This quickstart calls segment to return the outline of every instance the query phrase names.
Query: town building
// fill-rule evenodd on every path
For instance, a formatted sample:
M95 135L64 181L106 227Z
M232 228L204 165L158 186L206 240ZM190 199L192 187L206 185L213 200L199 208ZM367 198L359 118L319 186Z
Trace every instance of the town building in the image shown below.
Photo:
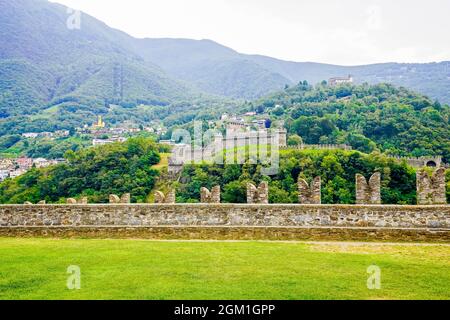
M0 182L2 182L6 179L9 178L10 172L9 170L0 170Z
M36 167L37 168L44 168L49 166L53 164L52 162L44 158L35 158L37 159L33 159L33 163Z
M15 169L16 168L16 164L14 159L7 158L3 158L1 159L0 160L0 170L5 170L9 172L10 171Z
M68 130L58 130L54 132L54 136L59 137L57 138L61 138L68 137L70 135L70 131Z
M9 174L9 177L12 179L16 178L23 175L24 174L29 170L23 169L18 169L13 171L12 170Z
M32 139L36 139L39 135L39 133L24 133L23 132L22 137Z
M124 137L112 137L114 138L102 139L93 139L93 146L98 146L110 144L119 142L121 143L126 141L127 139Z
M28 170L32 168L33 164L33 160L32 158L22 157L15 160L15 161L19 169Z

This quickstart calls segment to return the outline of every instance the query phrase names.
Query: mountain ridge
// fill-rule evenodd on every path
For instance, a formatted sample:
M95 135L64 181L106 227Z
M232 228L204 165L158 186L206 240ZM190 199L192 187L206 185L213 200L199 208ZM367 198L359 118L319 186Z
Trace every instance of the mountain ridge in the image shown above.
M331 77L352 74L357 83L373 83L388 82L412 89L445 103L450 103L450 62L423 64L408 64L388 63L349 67L311 62L294 62L258 55L243 54L209 39L198 40L162 38L135 38L120 30L112 28L103 22L87 14L82 14L81 30L69 30L66 25L68 7L43 0L17 0L13 2L0 0L0 76L0 117L33 114L62 102L89 106L94 114L105 112L105 104L112 102L132 106L143 104L165 105L182 101L189 101L206 96L253 100L306 80L314 84ZM126 79L121 79L121 74L126 75Z

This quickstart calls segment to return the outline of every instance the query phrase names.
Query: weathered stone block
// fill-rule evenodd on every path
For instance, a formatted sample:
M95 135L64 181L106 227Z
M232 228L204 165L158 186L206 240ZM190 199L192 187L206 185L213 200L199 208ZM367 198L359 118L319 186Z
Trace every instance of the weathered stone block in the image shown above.
M78 200L73 198L68 198L66 201L67 204L72 205L80 204L85 205L83 204L88 204L88 199L87 197L83 197Z
M356 175L356 204L381 204L381 173L377 172L370 177L368 184L366 179L363 175L359 174Z
M67 204L71 204L72 205L77 204L77 200L73 198L68 198L66 201Z
M212 188L211 192L206 188L201 188L201 201L202 203L206 203L217 204L221 202L221 190L220 186L216 186Z
M131 202L131 195L130 193L126 193L125 195L124 193L120 199L120 203L125 204L130 204Z
M306 180L299 178L298 183L299 199L299 203L302 204L321 204L321 177L316 177L311 184L311 186L308 184Z
M440 168L433 173L431 178L425 169L423 169L417 172L417 199L419 205L445 204L447 203L446 196L445 168Z
M269 202L269 186L267 182L262 182L258 187L258 188L254 185L250 183L247 184L247 203L250 204L268 204Z
M117 195L112 194L110 195L109 196L109 202L112 204L119 204L121 200L120 199Z
M46 201L44 200L40 201L39 200L38 205L45 205L46 203Z
M166 196L162 191L157 191L155 194L155 203L158 204L175 204L176 202L176 192L173 188Z

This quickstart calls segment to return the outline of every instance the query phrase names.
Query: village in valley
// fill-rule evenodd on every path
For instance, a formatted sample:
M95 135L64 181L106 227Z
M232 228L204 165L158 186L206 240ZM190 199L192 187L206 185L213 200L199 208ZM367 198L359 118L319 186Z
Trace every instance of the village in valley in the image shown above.
M156 124L152 127L137 126L132 123L125 123L117 127L109 127L103 119L102 116L98 116L94 124L76 128L73 132L70 130L57 130L53 132L26 132L21 134L21 139L29 144L35 142L45 141L56 144L69 140L74 137L81 137L86 142L84 147L94 146L98 146L120 142L124 142L130 137L143 133L154 136L155 138L160 137L168 132L164 126ZM12 156L7 153L0 153L0 182L8 178L12 179L21 176L33 168L44 168L67 162L63 157L53 158L55 157L29 157L24 154L17 156Z

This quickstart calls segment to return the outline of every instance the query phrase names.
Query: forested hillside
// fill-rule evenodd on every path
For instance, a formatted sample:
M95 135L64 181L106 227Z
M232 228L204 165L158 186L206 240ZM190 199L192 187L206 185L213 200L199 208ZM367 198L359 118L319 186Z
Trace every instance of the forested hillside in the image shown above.
M419 64L384 64L355 67L344 67L310 63L287 62L267 57L242 54L209 40L198 41L183 39L136 39L83 13L81 29L69 30L66 24L68 16L66 7L43 0L0 0L0 137L0 151L17 155L21 149L32 155L42 155L45 150L52 150L50 154L61 156L65 150L77 149L86 143L78 141L66 141L57 148L53 146L25 146L19 135L25 132L40 132L64 129L73 131L76 127L93 124L99 114L112 127L128 121L138 126L162 125L169 129L187 125L193 120L218 120L224 111L233 114L241 110L255 110L262 116L284 121L294 144L302 138L305 143L346 143L363 152L378 150L394 155L416 156L443 155L446 162L450 162L450 149L449 108L446 104L450 87L449 63ZM324 83L315 85L330 76L353 74L357 83L364 81L375 83L382 81L397 83L429 94L432 98L387 84L330 87ZM227 97L248 99L238 101Z
M374 153L369 155L354 151L310 151L290 150L281 152L280 159L280 170L277 175L270 177L261 176L261 167L249 164L241 165L215 165L187 166L183 172L178 186L180 202L198 202L200 198L200 188L205 186L210 189L217 185L221 185L223 201L229 203L246 203L246 186L248 182L259 184L263 180L269 182L271 203L298 203L298 192L297 183L299 175L310 182L315 176L322 176L322 201L326 204L350 204L355 203L355 173L363 174L368 178L376 171L382 172L382 197L384 203L393 204L416 204L415 171L404 163L400 163L383 155Z
M345 143L351 145L355 149L369 153L378 149L391 155L414 156L442 155L448 163L450 159L450 107L421 95L402 88L397 88L389 84L332 87L324 83L313 87L306 82L302 82L296 86L247 105L247 109L270 114L273 119L283 120L291 136L298 135L308 144L328 144Z
M309 181L316 176L322 176L322 201L327 204L351 204L355 202L355 173L364 174L367 178L376 171L382 173L382 191L383 204L416 204L416 177L414 169L403 163L378 153L366 154L355 151L343 151L285 150L280 153L280 170L274 177L261 176L261 165L215 165L207 164L186 166L179 179L173 186L177 191L177 199L179 203L200 201L200 188L205 187L210 189L219 184L222 189L222 201L226 203L246 203L246 186L248 182L259 183L264 180L270 183L270 203L298 203L297 179L301 177ZM45 199L48 203L64 203L68 197L78 198L86 196L92 204L108 202L108 194L132 193L132 202L148 202L160 172L151 168L160 162L159 151L168 151L149 139L135 138L124 143L85 149L75 152L70 151L65 154L69 163L41 169L33 169L22 176L12 180L8 179L0 184L0 203L23 203L28 200L34 203ZM450 169L447 173L447 195L450 201ZM169 180L160 183L171 184Z
M52 126L45 120L51 112L51 118L60 122L65 121L67 112L78 121L90 119L93 114L106 114L112 111L107 108L112 104L132 109L142 104L151 107L165 106L182 103L188 106L183 112L205 100L212 101L210 95L251 100L282 89L286 84L291 85L305 79L314 84L334 76L353 74L357 83L367 82L372 83L387 82L411 88L439 100L443 103L450 101L450 66L448 62L428 64L385 64L351 67L346 67L312 63L289 62L262 56L242 54L209 40L167 39L137 39L110 27L85 13L81 17L81 29L69 30L66 23L69 16L66 7L43 0L0 0L0 119L7 119L11 124L0 121L0 133L15 127L15 123L27 124L36 120L34 127ZM23 115L32 117L17 118ZM216 97L215 101L223 100Z
M93 148L88 148L75 152L69 151L66 156L69 163L41 169L33 169L22 176L13 180L9 179L0 184L0 203L22 203L29 201L36 203L42 200L52 203L64 202L66 198L86 196L94 203L108 202L109 194L116 194L131 193L133 202L144 202L155 184L158 172L151 167L160 161L159 146L149 139L135 138L121 144L120 143Z
M191 102L210 99L188 84L170 77L159 67L143 59L134 52L132 43L135 39L119 31L110 28L103 23L87 15L82 14L82 28L72 30L68 29L66 23L68 15L64 6L41 0L26 0L8 1L0 0L0 134L18 132L17 124L21 124L24 130L31 130L35 127L45 130L51 130L56 121L60 127L66 127L65 120L72 124L94 118L96 114L107 114L110 110L108 105L113 104L128 108L140 105L157 106L167 106L181 102Z

